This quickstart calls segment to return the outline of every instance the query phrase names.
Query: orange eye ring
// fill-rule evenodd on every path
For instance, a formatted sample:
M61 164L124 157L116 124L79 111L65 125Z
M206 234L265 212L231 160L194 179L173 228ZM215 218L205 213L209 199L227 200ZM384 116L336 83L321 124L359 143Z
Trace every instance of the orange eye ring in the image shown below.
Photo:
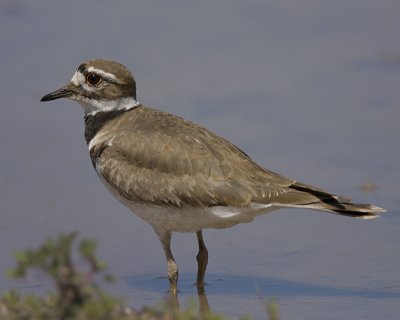
M86 77L86 82L90 85L94 86L99 84L102 80L102 77L94 73L88 73Z

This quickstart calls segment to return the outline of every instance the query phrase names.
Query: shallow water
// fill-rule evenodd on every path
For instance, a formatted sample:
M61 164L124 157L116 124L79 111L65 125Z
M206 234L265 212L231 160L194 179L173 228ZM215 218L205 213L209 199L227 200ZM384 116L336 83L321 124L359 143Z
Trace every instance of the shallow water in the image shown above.
M138 82L138 97L142 103L177 114L207 127L237 144L261 164L272 170L362 202L374 203L389 210L379 220L363 221L303 210L281 210L259 218L255 222L224 230L205 230L205 240L210 254L206 290L210 308L235 318L246 313L257 319L266 317L263 299L276 298L283 319L398 319L400 314L399 248L400 234L400 167L399 122L400 112L399 3L387 0L377 2L338 1L327 3L308 1L205 1L194 4L171 1L167 4L144 1L112 5L105 1L65 2L15 0L0 2L0 56L2 113L0 123L2 150L0 154L0 270L2 274L13 265L12 252L38 244L47 236L76 229L84 236L99 240L99 256L107 262L118 283L108 288L136 308L154 304L164 297L168 285L162 248L151 228L117 202L101 184L92 169L83 137L82 112L77 104L67 101L40 104L41 96L63 85L82 61L96 57L109 58L121 61L134 71ZM196 298L195 280L197 244L194 234L175 234L172 248L180 268L180 303ZM51 288L40 276L31 275L26 283L0 277L0 291L18 287L24 291L45 292ZM363 193L360 185L373 182L378 189Z

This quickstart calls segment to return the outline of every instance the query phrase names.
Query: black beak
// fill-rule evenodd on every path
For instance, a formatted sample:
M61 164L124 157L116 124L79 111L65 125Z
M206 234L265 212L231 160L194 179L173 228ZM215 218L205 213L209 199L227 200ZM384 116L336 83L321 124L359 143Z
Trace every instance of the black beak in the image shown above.
M54 100L56 99L68 97L74 93L71 89L69 85L67 85L46 95L41 98L41 102Z

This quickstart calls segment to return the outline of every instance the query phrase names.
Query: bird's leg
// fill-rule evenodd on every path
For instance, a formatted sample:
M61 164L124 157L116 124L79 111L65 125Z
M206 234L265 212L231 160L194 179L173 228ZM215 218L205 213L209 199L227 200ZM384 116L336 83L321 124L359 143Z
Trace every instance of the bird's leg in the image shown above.
M178 272L178 268L174 258L170 247L171 241L171 232L160 232L156 230L157 233L161 242L167 261L168 273L168 277L170 284L170 288L169 290L171 294L176 295L177 291Z
M197 256L196 256L198 264L197 282L196 283L198 290L199 294L203 293L204 295L204 280L206 269L208 262L208 251L206 247L203 239L202 230L200 230L196 232L196 233L198 241L199 250Z

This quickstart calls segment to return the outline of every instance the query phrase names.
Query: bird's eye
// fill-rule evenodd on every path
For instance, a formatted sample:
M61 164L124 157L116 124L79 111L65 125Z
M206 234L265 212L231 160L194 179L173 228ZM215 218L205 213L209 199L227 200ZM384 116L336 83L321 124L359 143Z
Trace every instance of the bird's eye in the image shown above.
M89 73L86 77L86 82L91 85L97 85L101 82L102 78L102 77L94 73Z

